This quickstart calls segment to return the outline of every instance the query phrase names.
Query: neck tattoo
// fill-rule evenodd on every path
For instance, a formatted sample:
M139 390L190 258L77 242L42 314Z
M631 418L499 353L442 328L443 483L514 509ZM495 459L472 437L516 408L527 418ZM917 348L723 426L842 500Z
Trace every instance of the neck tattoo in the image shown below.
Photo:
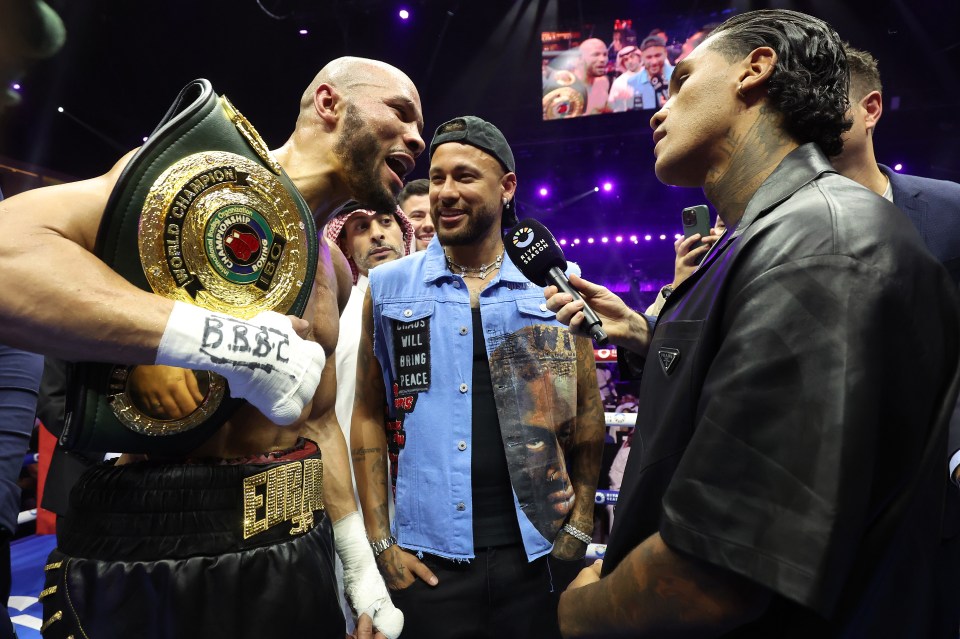
M487 275L500 268L504 254L503 249L495 261L489 264L482 264L478 267L468 267L458 264L451 259L449 255L445 253L446 262L449 269L464 278L469 278L485 279Z

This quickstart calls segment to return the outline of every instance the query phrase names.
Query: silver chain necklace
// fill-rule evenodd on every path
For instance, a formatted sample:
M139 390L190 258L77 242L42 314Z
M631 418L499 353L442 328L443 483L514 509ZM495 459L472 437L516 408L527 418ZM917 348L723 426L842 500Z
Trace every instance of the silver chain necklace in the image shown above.
M500 268L504 255L503 249L495 261L489 264L483 264L479 267L468 267L458 264L451 259L449 255L445 253L446 263L451 271L465 278L469 278L485 279L487 275L495 270Z

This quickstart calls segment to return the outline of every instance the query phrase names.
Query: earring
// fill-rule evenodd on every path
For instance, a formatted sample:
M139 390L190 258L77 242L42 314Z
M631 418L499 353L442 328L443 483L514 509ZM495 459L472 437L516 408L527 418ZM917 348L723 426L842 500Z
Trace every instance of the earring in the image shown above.
M503 198L502 201L502 206L506 207L509 201L507 198Z
M746 99L746 97L743 92L742 87L742 83L738 85L737 94L741 99Z

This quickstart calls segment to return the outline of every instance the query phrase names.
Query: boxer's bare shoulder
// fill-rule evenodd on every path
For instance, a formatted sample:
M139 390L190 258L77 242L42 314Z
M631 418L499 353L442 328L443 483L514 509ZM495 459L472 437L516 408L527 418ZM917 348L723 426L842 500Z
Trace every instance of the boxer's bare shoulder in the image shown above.
M46 233L65 238L90 251L94 248L97 234L106 204L112 191L124 168L137 150L133 150L121 158L107 173L94 178L27 191L0 202L0 229L9 236L14 233L20 236L38 238Z

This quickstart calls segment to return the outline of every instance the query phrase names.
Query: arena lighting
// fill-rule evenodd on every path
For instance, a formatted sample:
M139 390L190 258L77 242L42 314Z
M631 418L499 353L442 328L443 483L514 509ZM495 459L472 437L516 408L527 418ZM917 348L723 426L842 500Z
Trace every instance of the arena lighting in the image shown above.
M666 239L666 235L665 234L661 234L659 237L660 240L664 240Z
M300 29L299 32L300 35L308 35L308 33L309 33L307 29Z
M59 113L63 113L64 111L63 107L58 107L57 110Z
M594 238L590 237L587 239L587 243L589 244L593 244L594 242Z
M567 245L567 240L562 238L559 241L560 244L563 245Z
M637 237L636 235L630 235L630 238L629 236L630 241L636 243L638 238Z
M617 235L616 237L615 235L615 240L617 243L621 243L623 240L623 236L621 235Z
M648 234L644 236L644 240L646 241L650 241L652 239L651 235Z
M592 190L594 190L594 192L599 192L600 188L601 187L596 187Z
M142 137L143 142L147 142L148 138L148 136L143 136L143 139Z
M680 234L675 234L675 239L681 239L683 236Z
M901 163L898 163L893 166L894 170L898 172L902 170L903 166Z
M541 187L538 192L541 197L546 197L549 193L548 189L545 187Z
M578 244L580 243L580 239L579 238L575 238L573 242L573 244Z
M399 14L398 12L399 17L403 20L405 20L409 19L410 15L409 11L406 9L400 9Z
M601 242L604 243L608 243L608 237L605 236L601 238Z
M612 183L608 181L603 183L602 187L605 192L611 192L613 188L613 184Z
M13 89L18 91L21 89L21 85L18 83L14 83L12 86Z

